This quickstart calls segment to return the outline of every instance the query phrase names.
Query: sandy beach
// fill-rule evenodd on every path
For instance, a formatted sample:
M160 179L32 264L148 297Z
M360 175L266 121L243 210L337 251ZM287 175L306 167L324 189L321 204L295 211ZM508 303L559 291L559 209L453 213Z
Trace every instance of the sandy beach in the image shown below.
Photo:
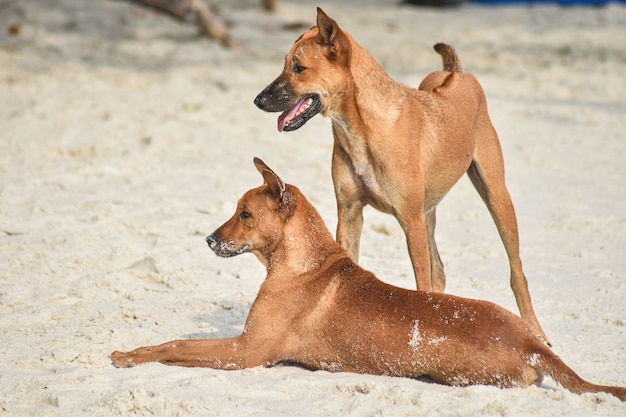
M124 370L111 366L109 353L176 339L229 337L239 334L266 270L252 254L222 260L211 252L203 239L233 214L239 196L262 181L251 160L258 155L287 182L297 185L321 213L331 231L336 227L336 208L330 173L332 139L330 120L317 116L296 132L278 133L275 115L255 108L253 98L281 72L285 53L303 30L314 24L317 4L367 49L395 79L414 86L442 63L431 45L443 41L456 47L465 71L476 75L486 92L491 117L502 142L510 191L517 211L524 266L537 315L560 357L585 379L602 384L626 386L626 131L626 5L612 4L602 7L563 7L552 5L486 7L472 4L446 10L402 6L396 1L280 1L276 14L264 13L255 0L222 1L219 7L237 47L230 49L199 35L196 27L123 1L37 0L0 1L0 416L511 416L625 416L626 405L608 394L573 395L548 378L538 387L505 390L482 386L456 388L410 379L305 370L291 366L230 371L190 369L150 364ZM489 213L465 176L438 208L437 242L446 270L448 293L492 301L516 312L505 252ZM388 283L415 289L403 233L393 217L366 209L360 263Z

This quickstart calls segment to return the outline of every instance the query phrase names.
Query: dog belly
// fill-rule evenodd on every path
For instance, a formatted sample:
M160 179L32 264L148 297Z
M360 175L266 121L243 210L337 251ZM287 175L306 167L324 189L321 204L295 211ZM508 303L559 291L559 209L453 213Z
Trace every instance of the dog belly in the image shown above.
M388 346L370 346L369 352L354 350L341 356L341 349L336 350L334 356L307 362L303 365L311 369L317 369L332 372L348 372L414 378L427 377L436 382L454 386L490 385L502 388L524 387L541 382L543 375L524 362L521 357L516 357L516 352L500 352L494 356L478 354L478 350L472 349L472 355L464 356L454 347L427 349L423 349L419 352L395 351ZM439 340L425 340L424 343L437 344Z
M438 204L467 171L472 161L472 156L469 152L467 155L463 155L452 161L443 161L428 169L425 176L425 192L424 211L427 212ZM444 170L440 166L445 166Z

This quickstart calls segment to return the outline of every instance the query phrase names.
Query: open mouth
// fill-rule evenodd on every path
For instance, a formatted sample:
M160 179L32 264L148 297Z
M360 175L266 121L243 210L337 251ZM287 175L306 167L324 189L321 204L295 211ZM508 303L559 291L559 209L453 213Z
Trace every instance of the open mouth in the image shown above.
M287 131L292 131L298 129L303 125L311 118L321 111L321 102L318 95L314 94L313 95L309 95L300 100L292 107L281 114L278 118L278 132Z

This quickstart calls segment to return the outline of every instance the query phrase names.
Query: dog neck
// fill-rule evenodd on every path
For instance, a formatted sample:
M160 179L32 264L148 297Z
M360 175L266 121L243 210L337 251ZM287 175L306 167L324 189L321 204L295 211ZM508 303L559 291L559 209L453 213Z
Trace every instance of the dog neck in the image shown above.
M277 240L270 253L264 254L267 271L267 278L284 276L291 277L312 272L321 267L328 259L338 255L348 257L347 252L336 242L317 211L299 191L294 191L296 207L293 214L284 224L281 236Z
M398 83L391 78L365 49L353 42L350 69L350 82L346 92L342 94L339 108L326 114L333 122L333 128L339 133L343 140L336 135L335 138L342 147L366 146L369 137L374 132L385 134L389 133L399 118L401 113L402 106L406 98L406 88L399 88ZM343 143L347 140L352 143Z

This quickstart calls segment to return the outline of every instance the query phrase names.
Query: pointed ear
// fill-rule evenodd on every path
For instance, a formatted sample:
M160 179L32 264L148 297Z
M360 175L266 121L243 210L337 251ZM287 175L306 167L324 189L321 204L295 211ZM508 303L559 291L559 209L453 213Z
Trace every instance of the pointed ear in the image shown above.
M319 7L317 7L317 25L319 32L318 39L322 45L332 46L334 42L338 29L339 29L337 23L332 19Z
M273 196L280 202L282 202L285 190L285 183L259 158L255 157L254 159L254 163L257 169L263 177L264 181L268 186Z
M350 42L347 36L339 27L335 20L329 17L319 6L317 9L317 27L319 32L317 38L317 42L322 46L328 48L327 58L333 60L337 60L338 63L346 65L350 61L351 49Z

